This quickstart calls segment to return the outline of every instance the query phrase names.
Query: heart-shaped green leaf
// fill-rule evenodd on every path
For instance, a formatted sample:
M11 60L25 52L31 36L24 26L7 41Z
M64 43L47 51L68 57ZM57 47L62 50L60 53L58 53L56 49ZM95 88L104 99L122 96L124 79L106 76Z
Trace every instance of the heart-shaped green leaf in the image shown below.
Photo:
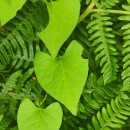
M21 8L24 4L26 1L27 0L0 0L0 16L1 26L8 22L10 19L14 17L19 9L21 9Z
M61 126L62 118L62 110L59 104L60 103L54 103L47 107L46 109L38 108L28 99L25 99L21 104L19 108L17 118L18 122L18 126L19 130L59 130L60 126Z
M79 0L55 0L57 1L52 1L47 3L47 7L49 12L49 16L50 18L49 23L46 29L42 32L38 33L38 35L46 45L50 52L53 57L57 57L56 56L60 48L64 42L69 36L75 27L77 23L79 17L80 9L80 4Z
M66 51L64 55L56 58L54 58L47 54L42 52L38 52L36 55L34 63L35 71L39 82L43 88L48 93L63 104L70 110L72 114L76 115L77 111L77 107L79 99L87 77L88 71L88 60L82 58L82 56L81 56L83 48L75 41L73 41L69 46Z

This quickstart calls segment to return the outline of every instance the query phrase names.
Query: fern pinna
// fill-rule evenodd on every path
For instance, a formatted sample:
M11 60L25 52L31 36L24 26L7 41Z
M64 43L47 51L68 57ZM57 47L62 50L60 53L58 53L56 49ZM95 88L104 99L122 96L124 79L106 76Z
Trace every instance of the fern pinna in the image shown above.
M124 41L123 46L124 49L122 53L124 57L123 60L124 65L123 66L122 79L124 80L123 85L123 90L128 91L130 92L130 15L123 15L125 16L120 16L119 19L123 21L125 21L125 25L123 25L121 29L122 29L123 33L123 37ZM129 5L123 5L123 8L128 11L130 11L130 2Z
M0 104L1 108L0 111L0 115L5 115L1 118L0 125L0 130L8 130L8 127L13 123L15 125L16 125L16 121L17 113L16 113L19 102L21 100L26 97L27 98L31 98L33 100L37 100L37 101L44 97L44 93L37 81L33 79L33 76L34 70L35 69L31 68L30 69L25 72L24 72L21 70L15 71L17 72L12 73L12 75L7 78L8 77L4 77L6 78L6 82L4 83L0 83L0 87L1 91L0 96ZM13 128L18 130L17 126Z
M125 124L125 120L129 119L128 118L127 116L130 116L130 104L129 100L126 100L122 99L119 95L114 101L112 98L111 103L112 104L107 104L106 107L103 107L101 113L99 110L96 116L93 116L92 121L92 125L89 125L88 123L88 130L111 130L115 128L120 128Z
M35 52L38 48L38 44L33 44L33 42L36 38L36 32L40 31L46 27L48 22L48 15L46 7L44 3L40 1L39 1L34 4L30 1L27 1L26 3L21 10L17 13L16 17L15 17L11 20L5 25L1 28L0 35L0 70L2 70L9 64L10 64L9 69L13 69L16 70L20 68L22 66L23 68L27 68L29 65L33 63L33 60ZM45 16L46 18L47 19L43 20ZM13 59L13 62L11 62L11 59Z
M101 67L101 71L103 74L103 78L100 76L98 68L97 68L96 72L93 72L96 74L90 74L81 98L81 102L79 105L79 113L78 113L80 118L85 119L89 118L97 112L98 114L92 118L92 123L88 123L89 121L87 123L87 129L94 130L98 130L102 129L109 130L121 128L125 123L125 119L126 121L128 119L130 106L129 105L129 97L127 97L127 101L123 99L124 95L122 97L122 91L125 91L124 90L128 92L129 88L128 86L130 81L129 76L129 69L127 69L129 66L129 58L128 58L130 48L129 47L129 28L130 15L123 15L118 19L126 21L125 25L121 23L120 23L119 27L118 25L114 27L113 22L118 16L114 19L113 15L110 15L105 9L110 8L108 9L112 8L121 2L119 0L113 1L109 0L111 1L99 0L101 1L94 1L96 6L95 13L91 13L89 17L85 19L84 24L87 24L87 31L89 34L89 45L90 45L91 42L92 48L91 45L90 47L91 52L94 46L95 50L96 64L93 64L95 65L99 62ZM117 55L123 55L122 54L118 54L122 51L122 48L118 42L117 37L121 39L122 35L124 37L124 41L125 43L124 47L123 54L126 55L123 60L124 64L122 76L123 81L124 79L123 88L122 85L122 81L119 75L118 74L120 70L120 73L123 69L119 68L118 60L122 57L118 58ZM116 29L123 25L122 30L125 30L124 34L120 34L120 28L117 32L115 31L114 33L113 29ZM129 6L124 6L123 4L123 8L128 11L130 11ZM126 102L128 103L125 108L125 104L122 102ZM90 68L94 65L91 63ZM92 20L88 21L86 21L90 18ZM97 77L100 77L98 80L97 81ZM120 109L126 109L126 110L119 110ZM106 108L103 106L106 104ZM120 116L120 112L118 111L122 111ZM115 79L118 77L120 79ZM118 114L114 112L119 112ZM99 111L102 109L102 112ZM114 117L113 120L111 117ZM88 50L88 46L86 49ZM113 115L113 114L115 115L115 118ZM120 3L119 6L121 5ZM97 8L97 13L96 11ZM84 38L81 39L83 40ZM82 45L82 40L81 42ZM126 86L127 83L127 88ZM110 102L111 99L111 104Z
M89 117L96 113L98 111L104 106L102 105L109 103L111 99L116 98L116 96L118 96L121 90L121 86L118 84L113 82L113 85L108 85L104 86L103 79L102 75L98 80L97 77L95 74L91 73L89 77L85 87L83 91L81 99L81 103L79 105L79 116L83 114L85 115L83 116ZM114 88L112 87L115 86Z
M113 0L115 1L111 0L107 1L109 0L100 0L100 4L102 8L109 8L107 9L114 7L112 6L117 6L115 5L121 1L119 0Z
M95 13L90 17L92 17L92 21L87 25L88 33L92 34L89 39L91 42L92 40L92 46L96 47L95 48L96 56L96 60L100 60L100 65L102 68L101 73L103 73L104 83L105 84L111 82L111 81L116 79L116 77L118 70L117 58L116 57L118 53L117 52L114 46L115 43L116 45L116 41L114 39L115 35L111 33L112 29L110 26L112 25L111 18L107 13Z

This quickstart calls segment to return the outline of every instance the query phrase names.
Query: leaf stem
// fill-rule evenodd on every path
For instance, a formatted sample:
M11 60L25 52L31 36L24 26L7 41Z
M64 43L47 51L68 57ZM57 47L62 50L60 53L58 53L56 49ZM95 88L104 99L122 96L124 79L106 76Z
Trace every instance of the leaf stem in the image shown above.
M93 8L95 4L94 5L94 0L92 0L92 1L88 7L83 13L82 15L81 13L81 16L79 18L78 24L88 15L93 12L104 12L117 14L121 14L130 15L130 11L116 10L112 10L106 9L108 10L102 9L93 9Z
M117 10L110 10L98 9L92 9L91 12L105 12L109 13L122 14L130 15L130 11Z
M80 17L78 23L79 24L90 12L91 14L91 11L95 4L94 5L94 0L92 0L89 6L88 7L83 13Z
M43 100L40 102L40 106L43 104L46 99L48 94L46 92L46 94Z

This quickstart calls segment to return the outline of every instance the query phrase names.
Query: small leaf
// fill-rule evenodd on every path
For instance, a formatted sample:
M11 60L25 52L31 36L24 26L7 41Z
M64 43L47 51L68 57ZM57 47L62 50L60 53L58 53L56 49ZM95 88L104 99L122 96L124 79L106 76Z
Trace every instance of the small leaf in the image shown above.
M21 103L18 111L18 115L17 117L19 130L59 130L60 126L61 126L62 118L62 110L59 104L60 103L54 103L47 107L46 109L38 108L28 99L24 99L22 103Z
M80 4L79 0L58 0L56 1L52 1L47 3L47 7L49 12L49 16L50 18L49 23L46 29L42 32L38 33L38 35L41 39L46 45L50 52L53 57L57 57L56 56L60 48L65 41L69 36L75 27L77 23L79 16L80 8Z
M18 10L21 9L24 4L25 4L26 0L0 0L0 16L1 26L2 26L15 16Z
M63 104L70 110L72 114L76 115L78 102L88 74L88 60L81 58L82 50L83 49L79 43L75 41L73 41L69 46L66 51L64 55L56 58L54 58L47 54L42 52L38 52L36 55L34 63L35 72L39 82L43 88L48 93L53 97L59 101Z
M3 118L3 115L0 115L0 123Z

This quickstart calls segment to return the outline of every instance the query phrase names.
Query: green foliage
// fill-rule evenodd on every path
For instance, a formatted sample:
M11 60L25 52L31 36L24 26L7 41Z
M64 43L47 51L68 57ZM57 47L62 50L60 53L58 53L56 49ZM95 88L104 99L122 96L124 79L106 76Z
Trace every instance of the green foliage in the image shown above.
M56 1L48 2L47 5L48 10L49 14L49 23L47 27L44 31L39 33L38 35L46 45L50 52L53 57L56 57L58 52L60 48L63 44L64 42L69 36L73 30L77 23L79 17L80 9L80 5L79 0L72 0L74 1L68 0L59 0L61 1Z
M120 0L113 0L115 1L111 0L107 1L109 0L100 0L100 4L102 8L113 8L111 7L116 6L116 4L120 2Z
M92 46L93 46L97 47L95 48L96 56L96 60L100 60L100 65L102 68L101 73L103 73L104 83L105 84L106 84L117 78L116 75L118 71L119 66L118 66L117 62L118 62L117 58L115 56L118 54L114 46L115 43L116 45L116 41L114 39L115 35L111 33L112 29L112 28L108 27L112 25L111 19L108 15L107 13L94 13L92 16L92 20L87 26L88 30L89 31L87 32L92 34L89 39L91 42L92 40Z
M129 116L130 116L130 104L129 100L124 100L120 97L116 97L116 99L114 100L112 99L110 104L107 104L106 107L103 107L101 113L99 110L97 114L97 115L92 117L92 119L93 129L88 123L88 130L93 130L91 129L100 130L106 129L104 130L110 130L116 128L120 128L125 124L125 120L129 119L126 117Z
M110 85L111 84L104 86L103 80L104 81L102 76L97 79L96 75L92 73L91 73L88 79L85 87L83 91L81 99L81 103L79 105L79 111L78 115L82 118L83 118L87 119L86 118L91 116L95 114L96 112L96 111L100 110L101 107L103 107L103 105L109 103L110 100L114 98L121 93L121 86L118 84L113 82L113 83L114 84Z
M0 33L0 43L1 41L0 48L0 59L1 57L0 64L0 70L1 70L5 69L6 65L11 71L11 69L16 70L21 68L21 67L25 69L26 68L32 64L35 52L37 50L38 46L37 44L33 44L33 42L35 39L36 32L39 31L43 30L47 25L48 21L48 17L47 10L43 3L42 2L38 2L34 5L30 2L28 1L22 9L17 13L16 17L11 20L10 21L10 22L3 26L2 27ZM41 20L45 18L43 17L47 18L45 20ZM7 66L8 64L11 64L11 66ZM13 62L12 60L13 58Z
M76 115L77 111L77 107L80 96L82 92L83 87L85 83L88 72L88 62L86 59L82 59L81 55L82 51L82 47L75 41L72 41L72 42L67 49L64 55L56 58L56 59L45 53L40 52L36 54L36 55L34 63L35 72L39 82L43 88L48 93L53 97L59 101L63 104L70 110L72 114ZM47 71L48 69L52 71L49 72ZM38 65L40 64L41 66ZM74 76L77 75L76 77Z
M18 111L18 122L19 130L24 130L22 129L28 130L26 129L31 130L36 130L34 129L41 130L58 130L60 127L62 120L62 110L59 104L60 103L54 103L49 106L45 109L35 107L35 105L28 99L24 99L20 106L19 110Z
M130 68L130 50L129 52L130 48L130 32L129 34L130 30L130 16L128 15L124 16L120 16L119 19L123 21L125 21L125 25L123 25L121 29L123 30L123 35L124 43L123 48L124 48L122 52L123 56L124 56L123 61L124 62L122 76L123 81L124 79L123 86L124 87L123 90L128 91L130 92L130 76L129 72ZM130 4L128 5L123 5L123 8L128 11L130 11Z
M37 100L41 101L39 100L44 97L44 95L42 96L39 95L44 94L41 89L41 88L38 83L34 80L32 79L32 75L34 71L33 68L30 68L28 71L23 73L21 70L14 72L11 76L6 78L6 82L4 83L0 83L0 91L1 89L0 96L0 104L1 108L0 111L0 115L3 116L2 120L0 122L0 129L2 130L6 130L12 124L13 124L12 127L16 125L16 121L15 121L17 116L16 112L18 108L19 100L22 100L22 98L29 98L37 101Z
M0 27L2 24L2 26L15 16L17 11L21 9L24 4L25 4L26 0L19 0L21 1L13 0L14 1L6 0L1 0L0 3L0 15L1 13L0 18L1 23Z
M1 0L0 3L0 30L0 130L2 130L35 129L35 125L39 129L44 129L48 125L47 130L103 130L128 130L130 127L130 49L130 0L76 0L72 1L66 0L31 0L16 2L16 0ZM67 82L65 83L64 76ZM58 101L60 103L53 103ZM36 53L36 58L34 59Z

